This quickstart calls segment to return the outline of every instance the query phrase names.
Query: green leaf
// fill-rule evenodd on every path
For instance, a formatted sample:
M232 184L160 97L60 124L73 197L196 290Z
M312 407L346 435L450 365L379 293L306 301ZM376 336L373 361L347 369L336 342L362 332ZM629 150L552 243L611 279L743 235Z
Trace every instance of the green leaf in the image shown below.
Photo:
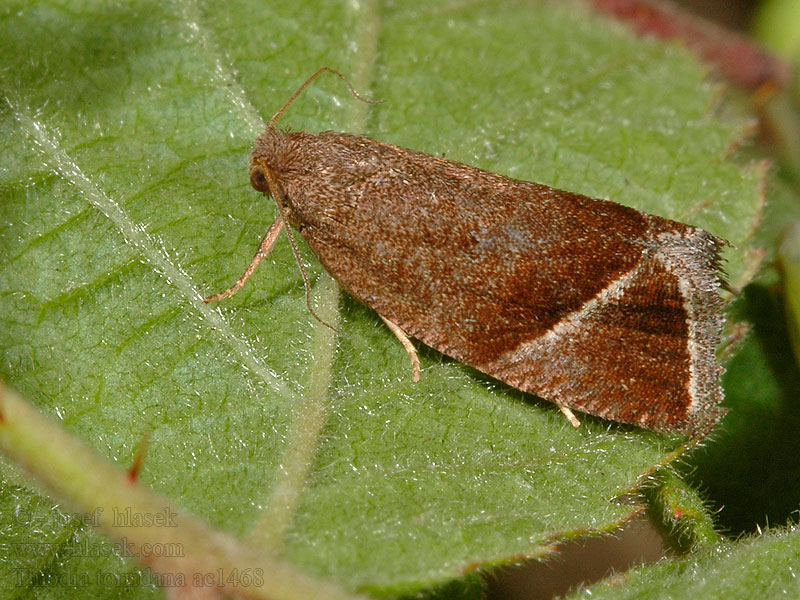
M708 552L689 556L683 560L642 567L569 596L570 599L585 598L599 599L610 598L617 600L647 598L652 599L663 598L673 600L701 598L706 599L744 600L755 598L795 597L800 591L797 574L797 559L800 552L800 532L793 528L783 531L775 531L736 543L722 543Z
M721 542L722 536L715 530L713 520L703 500L695 489L690 486L670 469L663 469L658 475L655 485L648 485L643 489L648 498L651 519L657 523L676 550L687 551L710 547Z
M214 596L233 596L255 600L297 600L307 598L326 600L364 600L365 596L355 596L328 582L321 581L266 553L262 547L237 540L227 533L216 530L173 505L170 501L137 481L133 471L119 468L67 432L57 423L46 417L15 393L0 384L0 410L3 416L0 431L0 449L56 494L69 499L74 509L84 515L83 523L95 525L116 540L118 555L141 557L149 581L167 588L182 588L186 597L208 596L209 587L217 592ZM90 587L92 575L102 585L130 589L142 583L140 574L111 571L58 571L59 564L51 564L66 549L72 558L94 557L99 543L89 540L79 546L69 546L66 539L38 544L45 552L30 552L34 556L47 556L50 564L31 579L17 579L16 588L28 584L34 588L58 585L61 589ZM5 547L13 556L23 545L12 542ZM62 528L67 535L74 533L74 525ZM36 548L36 543L23 546L29 551ZM14 519L20 519L20 512L15 512ZM106 558L117 558L106 551ZM25 516L34 519L32 510Z
M386 101L374 107L357 102L337 78L322 79L301 96L281 122L300 130L348 130L506 174L617 201L705 228L733 243L727 268L736 286L747 280L758 258L747 243L760 214L762 170L732 161L730 151L746 135L748 120L725 103L702 67L680 49L642 40L576 6L545 2L508 5L390 3L134 3L6 3L0 17L0 142L4 159L0 169L0 376L104 455L126 466L145 435L150 439L141 480L210 524L260 545L311 573L378 594L411 591L446 582L474 568L547 553L554 538L613 528L639 508L614 501L656 465L671 459L683 440L589 418L575 431L552 405L524 396L431 351L423 351L422 382L412 384L406 354L375 314L339 294L305 247L318 312L341 330L338 338L308 315L298 269L284 239L239 295L214 308L200 299L229 285L242 272L276 210L248 186L247 163L254 136L304 79L324 64L344 71L362 93ZM102 544L82 527L59 522L43 532L26 518L11 518L2 535L24 543L0 560L5 593L45 572L62 576L47 591L54 597L69 597L74 590L58 583L81 571L95 574L83 597L108 595L106 572L137 573L134 563L70 554L76 539ZM30 505L48 507L6 462L0 502L4 516ZM56 538L55 555L37 556L30 551Z

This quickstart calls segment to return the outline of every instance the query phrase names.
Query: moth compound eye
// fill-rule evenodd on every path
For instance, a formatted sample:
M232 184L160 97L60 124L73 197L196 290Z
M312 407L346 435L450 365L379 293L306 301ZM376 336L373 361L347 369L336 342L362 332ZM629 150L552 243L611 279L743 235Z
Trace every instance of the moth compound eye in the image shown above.
M264 192L269 192L269 185L266 177L263 170L261 166L257 166L251 170L250 177L250 182L253 188L259 191Z

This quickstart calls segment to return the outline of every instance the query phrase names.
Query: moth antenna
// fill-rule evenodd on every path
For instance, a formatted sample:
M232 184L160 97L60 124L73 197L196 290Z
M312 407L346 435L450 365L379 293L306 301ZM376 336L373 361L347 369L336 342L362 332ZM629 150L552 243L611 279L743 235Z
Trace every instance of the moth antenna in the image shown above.
M314 318L320 323L338 334L338 329L328 323L318 316L311 305L310 294L310 283L303 263L299 255L298 249L290 227L286 222L279 203L279 209L281 212L280 218L284 221L287 234L289 238L293 253L301 273L304 283L306 304L309 311Z
M733 286L730 282L723 278L720 282L720 288L723 290L728 292L737 297L741 295L741 289Z
M358 99L366 103L375 104L384 102L379 100L368 99L360 95L355 89L349 80L341 73L329 67L322 67L310 77L300 86L283 106L272 118L269 122L267 128L272 130L277 121L301 93L318 77L325 72L329 72L336 75L346 83L351 93Z
M296 243L292 233L291 228L284 215L284 208L279 198L278 187L269 170L265 169L264 174L268 182L269 187L278 208L280 218L288 235L293 254L300 270L304 283L306 304L309 311L316 320L338 334L338 329L326 322L318 316L311 305L310 294L310 283L304 266L299 254Z

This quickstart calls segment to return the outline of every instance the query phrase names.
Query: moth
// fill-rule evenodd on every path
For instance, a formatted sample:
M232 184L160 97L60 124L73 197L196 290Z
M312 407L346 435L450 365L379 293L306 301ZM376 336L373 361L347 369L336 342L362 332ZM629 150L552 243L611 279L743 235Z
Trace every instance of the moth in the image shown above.
M720 377L723 371L714 354L723 326L720 251L727 242L699 228L646 213L616 203L510 178L460 163L359 136L329 131L317 134L276 130L275 123L305 88L324 71L340 76L358 96L343 74L325 67L305 81L270 121L250 157L250 182L255 189L273 197L280 210L249 266L234 286L205 300L217 301L238 291L269 252L287 223L299 233L326 269L348 293L375 310L408 351L417 380L420 366L410 337L514 387L553 402L576 424L572 409L649 429L702 436L722 417Z

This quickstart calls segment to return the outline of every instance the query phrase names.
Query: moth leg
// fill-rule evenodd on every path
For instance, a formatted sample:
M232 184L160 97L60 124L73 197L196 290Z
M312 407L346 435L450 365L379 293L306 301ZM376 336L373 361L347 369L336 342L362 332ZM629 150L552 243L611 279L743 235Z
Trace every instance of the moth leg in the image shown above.
M220 293L209 296L204 299L204 303L209 303L227 298L235 294L246 282L251 276L263 258L271 252L284 225L284 220L278 217L270 227L261 242L258 249L250 263L244 272L234 285Z
M413 381L417 383L420 379L420 364L417 352L415 348L405 332L396 324L382 316L379 315L383 321L397 338L403 346L408 354L412 365Z
M576 428L580 427L580 422L571 410L565 406L557 404L562 413L572 426Z

